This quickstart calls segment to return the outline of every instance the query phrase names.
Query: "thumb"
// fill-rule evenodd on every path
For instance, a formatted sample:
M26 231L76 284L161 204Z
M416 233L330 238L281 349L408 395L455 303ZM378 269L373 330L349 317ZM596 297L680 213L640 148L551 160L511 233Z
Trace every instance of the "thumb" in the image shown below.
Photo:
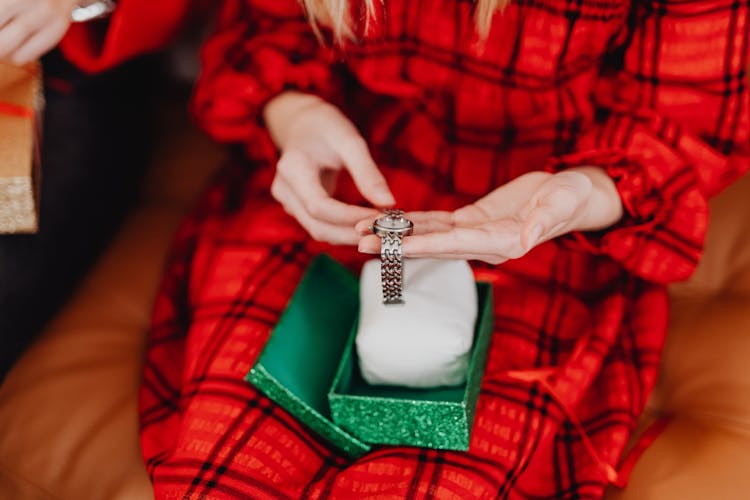
M548 238L548 236L563 225L565 221L560 221L558 217L553 213L552 207L541 205L532 210L522 227L521 234L521 244L524 249L528 251Z
M569 224L577 212L580 205L580 193L569 185L555 183L551 185L543 186L540 195L533 197L530 205L524 210L527 214L523 223L521 234L521 244L527 251L542 242L558 236Z
M371 156L365 140L357 135L340 145L338 152L347 170L350 174L359 192L371 203L377 207L390 207L395 205L396 201L384 177L375 163Z

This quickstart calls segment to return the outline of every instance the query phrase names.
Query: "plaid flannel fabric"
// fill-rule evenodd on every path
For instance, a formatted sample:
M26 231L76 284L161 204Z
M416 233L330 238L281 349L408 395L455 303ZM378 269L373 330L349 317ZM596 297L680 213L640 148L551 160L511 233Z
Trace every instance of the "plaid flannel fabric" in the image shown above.
M688 276L698 261L707 223L707 199L748 169L748 2L710 0L627 3L619 0L517 0L496 17L488 39L479 44L473 30L473 2L454 0L385 0L369 27L359 26L357 40L340 47L319 44L295 0L226 0L216 32L204 50L204 73L195 93L194 112L199 122L218 140L243 144L245 156L229 163L181 230L156 304L141 393L142 446L158 498L598 498L613 478L601 464L616 466L655 380L667 322L666 283ZM494 284L496 325L469 453L383 447L356 461L347 460L243 381L311 257L324 250L355 270L363 262L354 250L314 243L268 194L276 153L259 115L264 102L287 88L315 93L338 104L359 126L402 206L407 209L453 209L528 171L588 164L604 167L617 183L627 214L618 225L600 234L576 234L542 245L523 258L499 266L475 265L476 274ZM338 196L353 203L363 201L346 179ZM542 380L512 374L536 370L550 374Z

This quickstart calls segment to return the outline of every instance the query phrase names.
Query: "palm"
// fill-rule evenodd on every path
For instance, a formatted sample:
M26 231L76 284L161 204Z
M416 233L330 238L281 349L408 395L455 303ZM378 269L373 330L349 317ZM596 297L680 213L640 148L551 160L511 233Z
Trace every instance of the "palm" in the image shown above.
M571 171L558 174L539 172L528 173L495 190L474 203L452 212L416 212L408 214L415 226L415 235L405 239L403 248L405 255L476 260L497 264L520 257L537 244L576 228L585 217L592 188L592 181L583 172ZM360 249L365 252L378 250L379 242L371 237L364 237L360 243ZM361 223L358 227L362 235L364 227Z

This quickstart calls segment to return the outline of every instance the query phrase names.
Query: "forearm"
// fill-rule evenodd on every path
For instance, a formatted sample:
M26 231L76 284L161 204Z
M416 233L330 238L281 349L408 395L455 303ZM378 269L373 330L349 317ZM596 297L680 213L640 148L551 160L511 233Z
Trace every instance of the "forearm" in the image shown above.
M262 111L264 121L274 142L279 149L283 149L286 143L290 133L288 124L294 122L294 117L313 106L318 105L324 102L320 97L302 92L289 90L281 93L267 102Z

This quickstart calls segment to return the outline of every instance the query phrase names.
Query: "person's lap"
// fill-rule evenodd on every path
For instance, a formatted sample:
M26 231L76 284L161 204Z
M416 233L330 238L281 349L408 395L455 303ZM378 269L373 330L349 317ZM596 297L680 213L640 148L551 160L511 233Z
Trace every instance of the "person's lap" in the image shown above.
M603 456L610 463L616 461L633 424L623 414L631 415L639 405L629 384L640 385L637 372L624 373L622 360L601 360L616 339L611 328L598 328L588 306L614 310L624 304L617 294L587 300L560 286L550 293L557 277L544 277L546 268L580 267L580 263L553 245L537 252L531 264L478 268L478 275L495 283L496 325L469 453L382 447L357 461L349 461L243 380L313 256L324 250L356 271L363 259L354 249L336 248L310 241L300 227L263 191L262 173L247 181L247 166L232 165L204 197L202 205L184 222L157 302L141 392L142 447L158 498L173 495L273 498L316 496L346 498L354 496L409 497L419 493L445 498L467 498L564 495L599 496L607 479L566 414L572 407ZM547 385L527 370L526 377L512 377L510 371L551 365L562 365L557 381ZM536 320L554 310L559 317L555 327L534 327ZM617 400L601 396L617 384L629 391ZM616 347L626 357L642 346Z

